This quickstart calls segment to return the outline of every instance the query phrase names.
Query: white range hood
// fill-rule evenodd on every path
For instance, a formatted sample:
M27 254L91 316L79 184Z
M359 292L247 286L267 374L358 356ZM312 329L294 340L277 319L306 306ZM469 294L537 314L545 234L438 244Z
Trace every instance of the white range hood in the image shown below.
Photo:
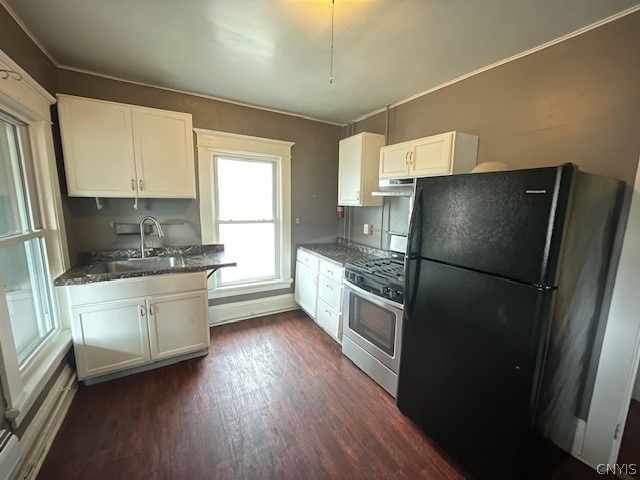
M411 197L413 194L415 183L415 178L403 178L401 179L383 179L379 180L379 190L372 192L372 196L392 196Z

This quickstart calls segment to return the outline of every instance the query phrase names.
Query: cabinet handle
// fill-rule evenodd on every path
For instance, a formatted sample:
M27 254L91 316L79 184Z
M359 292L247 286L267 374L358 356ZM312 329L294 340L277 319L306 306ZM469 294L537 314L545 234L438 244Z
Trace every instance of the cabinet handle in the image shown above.
M316 276L314 279L314 285L316 285L317 287L318 283L318 279Z
M356 194L357 199L359 202L360 198L360 191L358 190Z
M408 160L409 152L406 152L405 155L405 164L407 165L409 164Z
M141 316L145 316L146 312L146 307L144 305L140 305L140 314Z
M331 275L333 276L333 272L331 270L327 269L326 272Z
M331 316L331 312L327 309L325 309L325 313L330 316Z
M149 316L153 316L154 314L154 310L155 306L154 304L150 304L148 308L149 314Z
M132 177L131 179L131 190L134 191L135 191L135 181Z
M412 161L413 153L414 152L409 152L409 164L410 166L413 165L413 159Z
M326 284L326 287L330 289L332 291L333 290L332 286L331 286L328 284Z
M139 181L139 190L142 191L144 190L143 185L143 181L141 178Z

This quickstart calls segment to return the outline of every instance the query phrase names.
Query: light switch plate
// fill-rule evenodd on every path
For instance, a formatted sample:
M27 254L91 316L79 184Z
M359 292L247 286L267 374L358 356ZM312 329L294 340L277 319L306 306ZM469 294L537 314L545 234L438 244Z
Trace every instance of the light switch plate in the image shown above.
M373 225L371 224L364 224L363 233L367 235L368 235L372 234L373 230Z

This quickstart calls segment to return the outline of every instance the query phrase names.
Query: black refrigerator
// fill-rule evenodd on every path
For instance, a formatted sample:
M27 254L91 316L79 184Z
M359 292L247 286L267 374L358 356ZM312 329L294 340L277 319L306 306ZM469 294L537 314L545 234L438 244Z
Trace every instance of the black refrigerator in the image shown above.
M415 190L407 251L403 338L396 406L469 473L479 479L522 478L517 465L535 432L570 452L577 418L586 418L606 319L606 298L612 276L610 266L624 187L622 182L579 171L575 165L567 164L557 167L417 179Z

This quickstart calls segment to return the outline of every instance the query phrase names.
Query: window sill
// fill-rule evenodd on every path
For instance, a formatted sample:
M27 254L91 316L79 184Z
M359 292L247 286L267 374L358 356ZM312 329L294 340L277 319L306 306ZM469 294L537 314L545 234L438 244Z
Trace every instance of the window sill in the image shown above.
M15 405L9 406L5 414L6 418L11 421L13 428L18 428L39 396L66 354L72 343L70 329L61 329L55 335L32 360L22 374L23 384L23 393Z
M293 279L275 279L277 280L272 280L236 286L218 287L214 289L209 289L209 299L219 298L223 298L264 292L283 289L290 288L293 282Z

